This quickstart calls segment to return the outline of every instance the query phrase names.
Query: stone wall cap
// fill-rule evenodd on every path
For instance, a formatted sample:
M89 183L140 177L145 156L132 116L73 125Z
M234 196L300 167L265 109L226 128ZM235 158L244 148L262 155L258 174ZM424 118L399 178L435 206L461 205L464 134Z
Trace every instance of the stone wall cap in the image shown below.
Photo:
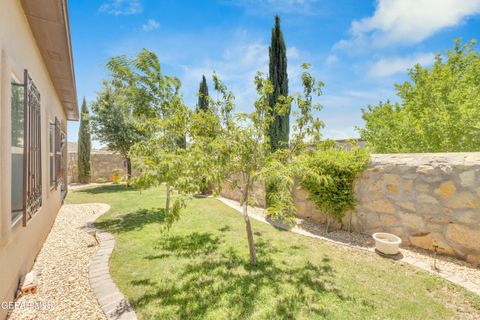
M455 165L480 165L480 152L454 152L450 153L412 153L408 154L404 153L400 154L371 154L371 165L392 164L401 164L413 166L424 165L446 164Z

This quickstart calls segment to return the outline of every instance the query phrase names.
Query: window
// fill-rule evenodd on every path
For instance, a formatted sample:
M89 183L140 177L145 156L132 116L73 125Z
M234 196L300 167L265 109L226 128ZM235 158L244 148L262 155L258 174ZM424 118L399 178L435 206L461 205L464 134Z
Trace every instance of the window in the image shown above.
M62 139L60 125L59 119L55 118L55 164L56 162L55 171L55 177L57 185L60 183L61 177L62 152Z
M39 209L42 204L41 147L41 134L40 95L38 90L29 75L27 70L24 71L24 84L18 83L18 79L12 78L11 119L11 145L12 167L11 184L12 194L11 198L12 208L12 223L16 222L23 216L23 225L26 226L28 222Z
M12 209L11 214L11 220L12 224L17 222L22 217L24 206L24 146L24 85L19 83L16 78L12 77L11 92L11 205Z
M50 187L52 188L56 186L55 163L55 123L50 123L49 126L49 167L50 183Z
M51 181L51 185L56 187L60 184L62 177L62 162L63 152L62 154L63 142L59 119L55 117L55 122L50 125L50 165L51 169L50 173Z

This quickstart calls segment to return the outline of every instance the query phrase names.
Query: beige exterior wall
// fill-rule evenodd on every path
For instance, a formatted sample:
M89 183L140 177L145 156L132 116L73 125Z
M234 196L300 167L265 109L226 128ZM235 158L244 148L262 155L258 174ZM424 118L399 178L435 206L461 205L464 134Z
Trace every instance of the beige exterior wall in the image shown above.
M62 127L66 130L66 117L59 99L38 48L19 0L1 0L0 5L0 301L12 301L20 278L31 269L33 262L49 232L61 205L60 187L57 191L50 188L48 147L49 123L56 117L62 122ZM24 69L28 70L41 95L41 118L42 170L42 200L43 206L25 228L20 221L14 225L11 224L11 162L10 143L11 139L10 108L11 90L10 85L12 73L22 82ZM6 310L0 309L0 320L6 316Z
M455 256L475 264L480 264L480 153L396 154L373 155L369 167L359 177L354 187L358 204L352 214L352 230L368 234L384 231L393 233L401 237L404 245L411 245L432 251L435 243L440 253ZM298 187L293 192L294 201L298 211L297 215L302 218L308 218L324 224L327 217L321 212L316 210L312 202L308 200L308 193ZM259 183L255 186L253 194L259 205L264 206L264 185ZM240 195L238 191L229 189L227 182L222 191L222 196L239 201ZM348 228L350 215L348 213L342 223L337 223L334 228Z

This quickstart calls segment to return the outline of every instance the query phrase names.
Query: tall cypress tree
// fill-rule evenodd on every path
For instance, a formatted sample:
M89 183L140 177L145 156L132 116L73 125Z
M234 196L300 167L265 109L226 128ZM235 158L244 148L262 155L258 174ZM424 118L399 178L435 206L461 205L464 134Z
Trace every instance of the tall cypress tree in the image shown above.
M82 103L80 123L79 133L78 140L78 174L79 182L84 183L90 182L91 170L90 153L91 155L91 138L90 134L89 113L85 98L84 98Z
M208 97L209 96L208 91L208 87L205 76L203 74L202 76L202 80L200 84L199 90L198 105L197 104L198 110L208 111Z
M288 147L290 126L290 110L285 114L280 115L276 112L273 109L280 96L287 97L288 95L288 81L287 66L286 47L280 27L280 18L275 15L275 25L272 32L271 44L269 48L269 56L270 60L269 65L269 79L273 86L273 93L269 98L270 106L272 109L272 114L275 118L271 124L269 130L270 144L272 151L282 148Z

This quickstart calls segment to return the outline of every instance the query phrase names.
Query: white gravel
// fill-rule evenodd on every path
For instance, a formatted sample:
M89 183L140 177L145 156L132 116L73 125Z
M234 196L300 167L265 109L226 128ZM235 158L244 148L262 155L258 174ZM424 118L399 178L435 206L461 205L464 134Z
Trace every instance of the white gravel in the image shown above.
M23 296L18 299L19 307L14 310L9 319L19 319L23 320L30 319L106 319L89 284L89 267L91 259L97 250L98 246L95 238L82 229L86 220L100 210L101 205L90 204L86 205L64 205L59 212L52 229L37 258L33 268L37 272L38 286L38 293Z

